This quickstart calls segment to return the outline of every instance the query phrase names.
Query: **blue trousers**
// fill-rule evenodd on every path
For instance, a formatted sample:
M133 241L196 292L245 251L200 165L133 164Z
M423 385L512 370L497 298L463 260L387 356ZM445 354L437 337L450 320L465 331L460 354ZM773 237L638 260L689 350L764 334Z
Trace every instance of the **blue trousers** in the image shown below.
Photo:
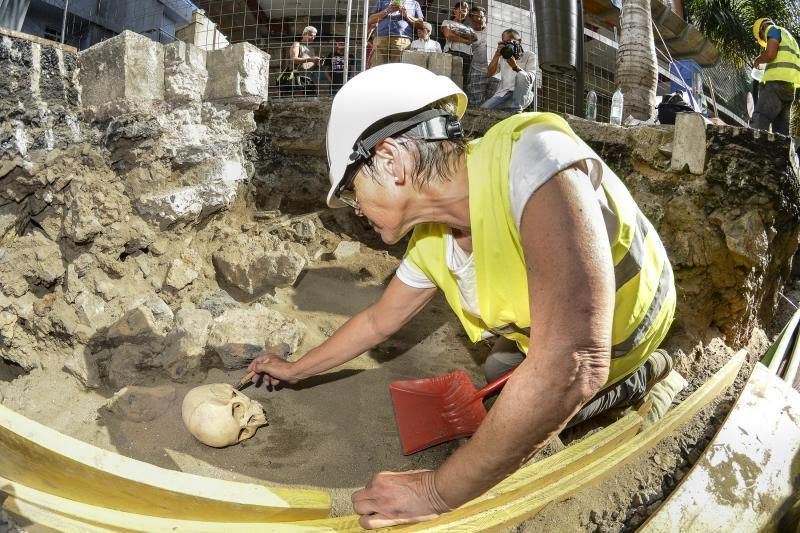
M533 88L534 82L532 73L521 71L515 73L515 78L514 89L503 94L495 94L480 106L484 109L494 109L510 111L516 113L521 112L530 105L533 100Z

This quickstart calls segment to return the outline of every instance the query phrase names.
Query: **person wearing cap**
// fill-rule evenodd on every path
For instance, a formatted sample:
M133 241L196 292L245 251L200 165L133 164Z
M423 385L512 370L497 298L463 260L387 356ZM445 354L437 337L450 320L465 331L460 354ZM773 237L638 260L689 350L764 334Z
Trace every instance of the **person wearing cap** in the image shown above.
M796 89L800 88L800 48L794 37L784 28L777 26L770 18L761 18L754 21L753 34L758 42L766 50L754 60L754 69L765 64L765 71L761 80L751 125L756 129L768 130L771 124L773 132L789 135L790 115Z
M484 368L488 378L517 367L476 433L436 470L376 473L365 488L352 494L353 505L363 527L374 528L433 519L477 497L515 471L564 428L610 408L638 402L653 384L671 372L671 359L657 348L672 322L676 300L672 271L660 238L619 179L557 114L520 113L495 124L481 139L467 141L460 120L467 106L466 94L449 79L408 63L371 68L346 84L333 101L326 137L331 186L327 198L329 207L352 207L356 215L365 217L384 242L393 245L412 232L405 257L379 300L353 317L323 343L292 363L270 354L258 355L249 368L270 384L293 383L343 364L392 336L441 291L472 342L495 337L495 347Z
M411 49L415 51L442 53L441 45L436 41L430 38L432 30L432 26L429 22L424 22L421 28L417 28L417 34L418 38L411 43Z
M391 63L400 62L402 52L410 47L414 35L413 30L422 26L424 16L417 0L377 0L368 19L368 25L377 24L374 40L374 46L370 62L370 67Z

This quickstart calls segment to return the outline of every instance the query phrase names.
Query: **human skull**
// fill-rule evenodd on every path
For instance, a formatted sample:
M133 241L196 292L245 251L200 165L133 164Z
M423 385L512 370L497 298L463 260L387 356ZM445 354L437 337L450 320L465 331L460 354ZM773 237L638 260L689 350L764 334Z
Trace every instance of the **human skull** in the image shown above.
M225 447L245 440L253 436L258 428L267 424L263 408L259 402L252 400L228 384L211 384L197 387L189 391L184 398L182 405L182 416L184 424L193 436L206 445L214 447Z

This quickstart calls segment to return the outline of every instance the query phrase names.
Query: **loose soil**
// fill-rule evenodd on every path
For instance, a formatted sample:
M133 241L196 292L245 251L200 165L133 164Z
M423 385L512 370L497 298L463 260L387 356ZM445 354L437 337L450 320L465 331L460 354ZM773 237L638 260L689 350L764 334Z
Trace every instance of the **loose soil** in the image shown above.
M352 513L348 496L363 485L375 471L435 468L459 445L453 441L411 456L402 455L388 389L390 381L439 375L459 367L466 370L476 384L484 384L480 366L489 351L489 344L471 345L442 299L438 297L430 306L390 340L340 368L272 393L264 388L248 388L244 393L263 404L269 421L252 439L225 449L212 449L196 441L182 426L179 407L185 390L203 383L234 382L242 373L211 369L189 384L173 384L178 391L174 404L158 419L143 424L124 419L102 407L115 390L83 391L72 377L63 372L36 370L26 374L0 361L0 399L6 406L63 433L126 456L167 468L228 480L323 487L333 494L333 515ZM510 531L629 531L635 529L660 503L700 455L731 406L756 357L752 357L734 387L671 436L606 481L550 507ZM353 314L377 299L398 262L396 255L362 246L362 253L342 261L321 261L311 267L294 287L277 292L278 309L306 324L308 331L295 358L321 342ZM687 352L671 347L678 360L678 368L691 385L680 396L685 397L727 361L732 351L714 340ZM800 291L788 292L776 322L784 319L791 309L787 300L797 303ZM583 437L591 428L580 428L561 435L565 444ZM0 530L13 528L0 517ZM751 353L763 353L763 340ZM166 377L152 385L171 383Z

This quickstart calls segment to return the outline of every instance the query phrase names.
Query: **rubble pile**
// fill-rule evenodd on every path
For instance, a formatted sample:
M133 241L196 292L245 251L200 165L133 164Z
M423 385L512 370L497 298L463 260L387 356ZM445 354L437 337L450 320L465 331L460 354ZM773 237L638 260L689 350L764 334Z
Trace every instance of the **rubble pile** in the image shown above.
M249 211L235 208L245 194L255 166L243 153L256 126L253 112L266 97L268 56L248 43L209 53L180 41L165 46L127 31L76 56L55 48L4 36L0 42L0 68L5 79L0 100L4 116L0 160L0 350L3 359L28 370L38 367L66 371L89 389L107 384L116 389L154 382L155 376L180 381L211 365L240 370L264 347L283 345L293 352L303 335L304 326L281 311L275 288L291 286L312 259L305 243L319 252L319 240L329 234L311 217L281 228L282 239L261 229Z

